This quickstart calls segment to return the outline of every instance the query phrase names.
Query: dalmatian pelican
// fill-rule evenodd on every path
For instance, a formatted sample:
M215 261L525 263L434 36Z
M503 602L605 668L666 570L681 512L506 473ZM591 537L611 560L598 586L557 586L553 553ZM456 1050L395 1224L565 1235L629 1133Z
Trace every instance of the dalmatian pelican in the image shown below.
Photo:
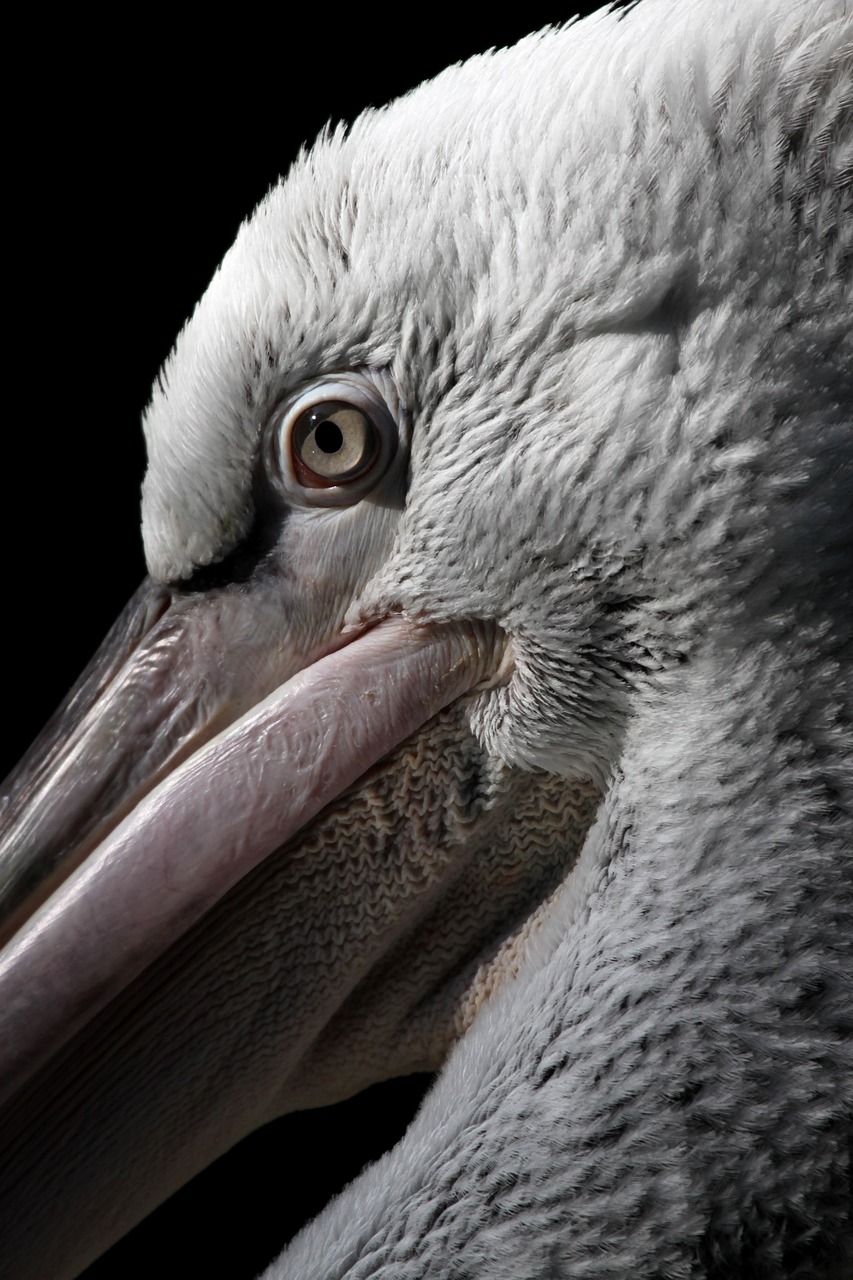
M344 1098L383 1078L441 1067L439 1079L404 1137L293 1241L268 1274L310 1280L586 1277L846 1277L851 1263L851 936L851 271L853 267L853 24L846 0L641 0L458 65L403 99L319 140L245 224L164 367L147 412L143 531L149 573L79 684L4 792L0 993L0 1256L13 1277L72 1277L195 1172L271 1117Z

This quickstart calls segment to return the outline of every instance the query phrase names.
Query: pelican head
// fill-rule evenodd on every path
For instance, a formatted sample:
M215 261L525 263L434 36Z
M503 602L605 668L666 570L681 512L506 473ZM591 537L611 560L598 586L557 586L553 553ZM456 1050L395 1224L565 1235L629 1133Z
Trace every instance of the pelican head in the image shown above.
M300 1235L273 1270L280 1277L596 1277L841 1276L851 1254L851 705L850 701L851 131L851 20L845 0L641 0L457 65L401 100L321 137L247 220L166 362L143 420L148 454L141 518L149 574L61 711L9 781L4 804L0 986L0 1241L14 1277L71 1277L198 1170L271 1117L340 1100L381 1079L442 1067L440 1079L403 1141Z

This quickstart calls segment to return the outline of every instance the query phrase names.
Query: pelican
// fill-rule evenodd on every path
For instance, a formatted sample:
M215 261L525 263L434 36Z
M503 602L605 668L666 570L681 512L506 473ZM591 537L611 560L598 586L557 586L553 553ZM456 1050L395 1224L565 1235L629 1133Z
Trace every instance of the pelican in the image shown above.
M847 1276L853 1256L851 981L851 469L853 202L853 25L846 0L640 0L457 65L396 103L321 137L245 223L159 376L144 422L148 453L142 522L149 576L4 793L0 989L0 1255L11 1277L72 1277L204 1165L272 1117L346 1098L380 1079L440 1068L438 1080L402 1141L362 1175L286 1248L267 1275L302 1280L496 1280Z

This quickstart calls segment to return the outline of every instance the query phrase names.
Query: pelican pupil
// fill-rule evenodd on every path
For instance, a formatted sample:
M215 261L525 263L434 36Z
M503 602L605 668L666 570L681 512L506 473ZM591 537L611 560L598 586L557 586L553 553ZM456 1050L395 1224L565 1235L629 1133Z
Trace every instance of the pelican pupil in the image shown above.
M333 454L339 451L343 444L343 434L339 426L327 420L318 424L314 437L320 450L327 454Z

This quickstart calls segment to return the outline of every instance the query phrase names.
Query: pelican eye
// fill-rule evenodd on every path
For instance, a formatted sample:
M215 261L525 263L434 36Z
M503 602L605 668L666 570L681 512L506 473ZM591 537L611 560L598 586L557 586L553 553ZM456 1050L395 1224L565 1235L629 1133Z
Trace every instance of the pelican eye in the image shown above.
M281 402L273 412L263 435L263 455L267 476L291 507L342 507L357 504L381 485L382 502L392 501L392 490L404 482L404 457L401 434L405 417L394 382L388 370L371 369L336 372L302 386Z
M291 446L294 469L300 483L306 487L323 488L345 484L362 477L372 468L380 452L380 438L372 420L363 410L345 401L334 400L315 404L301 413L295 422L291 434Z

